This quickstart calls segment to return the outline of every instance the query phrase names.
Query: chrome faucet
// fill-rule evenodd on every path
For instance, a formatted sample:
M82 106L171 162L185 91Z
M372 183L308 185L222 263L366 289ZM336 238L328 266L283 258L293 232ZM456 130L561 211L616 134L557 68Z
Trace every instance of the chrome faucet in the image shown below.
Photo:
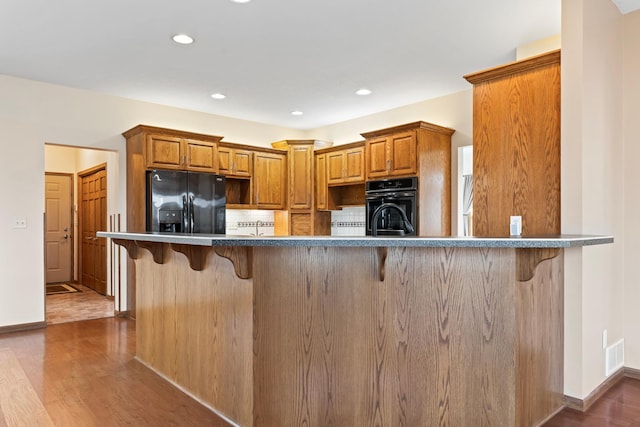
M260 228L263 224L264 223L260 220L257 220L255 224L256 226L256 231L255 235L258 236L264 235L262 234L264 233L260 233L259 230L259 226Z
M378 225L377 223L380 216L384 210L391 209L397 210L401 216L403 222L404 232L408 234L414 233L415 229L410 222L405 212L401 207L396 204L392 203L383 203L375 209L372 215L371 220L371 236L377 236L378 229Z

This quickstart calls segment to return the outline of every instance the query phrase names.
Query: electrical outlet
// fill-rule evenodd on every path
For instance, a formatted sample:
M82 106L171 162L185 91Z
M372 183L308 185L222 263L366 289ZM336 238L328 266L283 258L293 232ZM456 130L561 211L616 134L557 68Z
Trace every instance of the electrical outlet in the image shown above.
M15 219L14 222L14 228L27 228L27 224L26 219L22 218L23 219Z
M522 232L522 217L520 216L510 216L510 235L513 236L520 236Z

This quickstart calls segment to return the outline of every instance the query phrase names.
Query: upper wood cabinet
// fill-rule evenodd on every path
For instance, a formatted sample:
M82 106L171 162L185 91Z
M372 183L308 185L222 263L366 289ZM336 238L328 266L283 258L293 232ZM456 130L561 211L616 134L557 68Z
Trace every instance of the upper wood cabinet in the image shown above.
M361 146L327 152L326 155L326 180L328 185L365 182L365 158L364 141Z
M473 232L474 236L493 237L509 236L510 215L522 215L522 235L560 234L560 226L560 50L549 53L465 76L473 86Z
M381 178L393 176L406 176L415 175L417 171L417 162L416 149L417 143L415 130L408 130L386 135L381 135L377 132L373 132L362 134L367 139L366 154L366 174L368 178Z
M419 121L376 131L361 134L366 140L366 159L367 179L377 179L395 176L418 176L417 206L418 210L418 236L449 236L451 231L451 137L455 130L426 122Z
M278 153L254 151L254 172L253 176L254 184L255 207L267 209L286 209L286 178L287 168L286 155Z
M248 149L236 148L229 145L220 144L218 148L218 155L219 173L224 175L231 176L248 177L252 176L253 162L253 151Z
M288 198L287 202L288 210L286 220L282 221L286 224L286 234L295 235L323 235L330 234L330 212L317 212L315 204L316 189L315 184L315 159L314 154L315 140L283 140L271 144L274 148L287 151Z
M308 141L289 141L289 209L294 209L310 210L313 206L313 176L313 158L314 160L313 152L314 148L313 141Z
M315 182L316 196L316 208L319 210L327 210L327 186L328 188L327 179L327 154L325 153L315 155L316 163L316 178Z
M183 138L160 133L158 134L152 133L146 136L146 166L149 168L155 168L199 171L217 173L217 164L216 160L217 148L215 142Z
M191 170L216 173L217 169L216 146L222 137L143 125L139 125L123 133L126 140L127 208L127 231L134 232L141 232L146 230L146 179L146 170L155 168L181 170Z
M316 209L320 211L329 210L337 210L348 205L364 205L365 181L365 140L323 149L316 152Z

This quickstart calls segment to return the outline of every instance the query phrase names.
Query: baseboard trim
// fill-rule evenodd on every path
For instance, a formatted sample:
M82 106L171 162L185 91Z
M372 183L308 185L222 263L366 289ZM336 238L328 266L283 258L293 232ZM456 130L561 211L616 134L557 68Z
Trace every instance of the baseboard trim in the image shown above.
M43 328L47 328L47 323L44 321L38 322L22 324L6 326L0 327L0 334L10 333L15 332L31 330Z
M585 399L580 399L564 395L564 406L578 411L585 412L607 392L611 388L624 378L627 377L636 379L640 379L640 370L632 368L623 367L610 376L587 396Z
M556 415L562 411L565 407L564 405L559 407L555 410L555 411L548 415L547 417L535 424L535 427L539 427L543 426Z
M625 376L626 377L627 377L640 380L640 370L632 368L626 367L624 368Z
M173 380L166 375L149 364L142 360L137 356L135 356L134 359L141 364L155 373L173 386L211 411L230 424L234 427L242 427L235 422L230 418L207 402Z
M114 317L123 318L129 318L133 320L136 320L132 318L131 318L129 310L123 311L116 311L118 310L114 311Z

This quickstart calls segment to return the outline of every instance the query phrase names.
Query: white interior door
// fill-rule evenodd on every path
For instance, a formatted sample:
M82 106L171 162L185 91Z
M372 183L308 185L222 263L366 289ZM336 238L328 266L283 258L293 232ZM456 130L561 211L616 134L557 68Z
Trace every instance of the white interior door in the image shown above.
M46 220L45 229L45 249L46 283L70 282L72 278L72 258L73 254L72 217L72 183L73 179L71 175L45 174L45 216Z

